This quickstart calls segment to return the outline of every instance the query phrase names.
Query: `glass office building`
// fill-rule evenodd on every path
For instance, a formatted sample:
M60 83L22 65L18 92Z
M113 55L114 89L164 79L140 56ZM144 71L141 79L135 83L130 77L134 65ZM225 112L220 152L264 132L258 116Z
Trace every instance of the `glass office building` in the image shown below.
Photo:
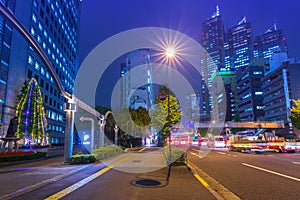
M79 32L79 26L81 2L78 0L29 0L24 3L24 1L15 1L14 6L15 16L37 41L48 57L52 64L60 80L65 91L72 93L76 74L79 66L78 54ZM2 113L2 120L6 125L13 114L14 114L17 96L24 82L34 78L38 81L43 97L48 123L48 131L50 138L50 143L55 144L62 144L64 141L65 114L63 110L63 105L66 99L60 95L52 77L35 51L30 46L28 42L15 30L11 27L12 36L10 50L10 58L8 63L8 75L6 91Z

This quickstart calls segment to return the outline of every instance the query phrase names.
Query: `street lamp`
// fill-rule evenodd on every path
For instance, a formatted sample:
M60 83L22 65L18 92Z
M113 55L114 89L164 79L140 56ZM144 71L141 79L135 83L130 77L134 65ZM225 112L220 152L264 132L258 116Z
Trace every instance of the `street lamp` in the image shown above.
M115 135L115 144L117 147L118 143L117 145L118 137L118 133L119 129L117 125L115 123L115 129L114 127Z

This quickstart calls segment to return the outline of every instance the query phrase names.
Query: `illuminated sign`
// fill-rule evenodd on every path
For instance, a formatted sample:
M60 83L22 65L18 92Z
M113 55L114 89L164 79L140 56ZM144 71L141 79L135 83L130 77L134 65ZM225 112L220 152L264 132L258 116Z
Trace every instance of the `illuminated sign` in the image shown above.
M83 144L88 145L90 144L89 138L91 137L87 134L86 133L83 137Z

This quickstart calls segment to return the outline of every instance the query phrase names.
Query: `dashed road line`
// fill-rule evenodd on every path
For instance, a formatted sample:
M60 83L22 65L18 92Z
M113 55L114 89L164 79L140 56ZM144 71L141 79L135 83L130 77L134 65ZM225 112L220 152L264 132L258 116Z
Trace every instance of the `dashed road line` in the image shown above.
M233 154L222 152L216 152L219 154L224 155L231 156L236 158L237 156Z
M295 161L291 163L296 164L300 165L300 162L295 162Z
M282 174L281 173L266 169L252 165L246 163L242 163L242 165L252 168L266 172L276 175L287 178L293 180L300 182L300 179L298 178L293 177L288 175Z

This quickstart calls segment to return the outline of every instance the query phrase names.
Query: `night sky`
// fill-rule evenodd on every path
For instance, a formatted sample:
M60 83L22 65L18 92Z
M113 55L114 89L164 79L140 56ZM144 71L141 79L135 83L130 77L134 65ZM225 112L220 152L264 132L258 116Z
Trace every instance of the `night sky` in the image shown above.
M214 13L216 5L218 5L221 13L226 30L236 25L245 15L252 28L253 39L259 34L263 33L268 29L276 22L278 29L282 29L287 40L289 56L299 58L300 54L300 1L296 0L197 0L102 0L98 1L94 0L82 0L82 8L80 30L80 62L82 62L92 49L106 39L114 35L127 30L142 27L161 27L173 29L181 32L200 42L200 35L202 23ZM120 69L120 65L117 60L107 71L101 81L105 82L104 86L100 87L96 99L97 104L109 106L110 100L109 93L115 82L119 77ZM99 98L99 96L105 96L108 98Z

